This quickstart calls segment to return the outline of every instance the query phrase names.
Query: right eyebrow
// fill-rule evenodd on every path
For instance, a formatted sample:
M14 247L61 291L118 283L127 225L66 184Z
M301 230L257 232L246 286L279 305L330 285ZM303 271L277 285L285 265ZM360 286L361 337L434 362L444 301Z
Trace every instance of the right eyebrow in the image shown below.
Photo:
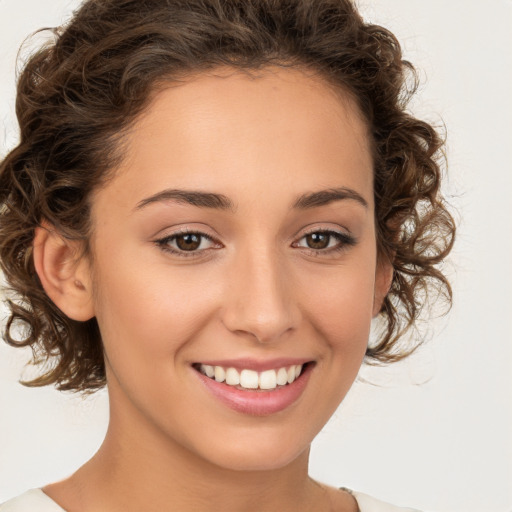
M221 194L213 193L209 192L193 191L178 189L166 189L140 201L134 209L139 210L153 203L164 201L174 201L189 204L197 207L218 209L223 210L230 210L234 211L234 206L231 200L227 197Z

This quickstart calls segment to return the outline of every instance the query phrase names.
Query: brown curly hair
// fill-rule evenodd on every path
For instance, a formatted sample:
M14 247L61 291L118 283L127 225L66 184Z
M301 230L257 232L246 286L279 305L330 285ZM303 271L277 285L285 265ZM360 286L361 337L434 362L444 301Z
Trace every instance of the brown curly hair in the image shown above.
M440 193L443 140L431 125L413 117L405 108L417 85L413 66L403 59L399 43L389 31L377 25L365 23L350 0L87 0L66 26L54 30L55 39L29 58L18 80L16 110L20 128L20 142L0 164L0 262L11 294L10 313L4 336L9 345L32 348L34 363L46 365L44 374L24 385L39 386L55 383L59 389L89 392L105 386L105 372L100 332L95 318L83 323L68 319L46 296L33 266L32 247L35 228L45 220L70 239L87 241L90 234L89 197L122 158L122 136L147 105L156 85L224 65L247 70L273 65L312 69L332 85L351 93L359 105L373 137L375 212L379 257L393 261L393 283L380 311L385 327L367 349L368 362L391 362L409 355L421 341L403 340L402 334L416 322L431 289L451 303L451 287L439 267L453 245L455 226Z

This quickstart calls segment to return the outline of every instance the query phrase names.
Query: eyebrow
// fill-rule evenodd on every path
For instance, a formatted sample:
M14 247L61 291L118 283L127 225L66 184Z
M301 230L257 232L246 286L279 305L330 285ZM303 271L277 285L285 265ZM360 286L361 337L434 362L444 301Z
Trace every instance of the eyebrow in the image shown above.
M327 205L333 202L343 200L353 200L359 203L366 208L368 208L368 202L357 192L349 188L343 187L338 188L333 188L301 195L293 205L294 208L303 210Z
M235 211L235 207L232 201L225 195L209 192L193 191L178 189L167 189L142 200L137 205L135 209L139 210L153 203L165 201L174 201L202 208L209 208ZM368 209L368 203L359 193L349 188L344 187L328 189L301 195L293 205L293 209L305 210L327 205L335 201L348 200L352 200L357 202Z
M180 203L184 203L203 208L211 208L223 210L234 210L234 206L231 200L227 197L221 194L205 192L176 189L167 189L140 201L136 206L136 210L141 209L150 204L165 201L175 201Z

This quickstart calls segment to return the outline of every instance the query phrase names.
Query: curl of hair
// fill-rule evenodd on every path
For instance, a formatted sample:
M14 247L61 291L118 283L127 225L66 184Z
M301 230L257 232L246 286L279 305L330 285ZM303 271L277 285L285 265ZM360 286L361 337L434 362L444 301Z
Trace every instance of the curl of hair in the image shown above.
M397 39L384 28L364 22L350 0L108 0L88 0L66 26L54 30L54 40L29 58L18 80L16 111L20 128L20 142L0 164L0 262L11 294L10 313L4 337L11 346L31 346L35 364L52 363L42 376L24 384L34 386L56 384L58 389L90 392L106 385L101 336L95 319L82 323L67 318L47 297L35 272L32 256L34 230L45 221L71 240L83 240L85 249L91 231L89 211L91 192L107 179L108 173L122 160L123 134L149 103L157 85L179 80L191 74L223 66L252 71L272 65L311 69L334 86L349 92L355 98L370 128L374 154L375 215L379 256L393 262L393 282L380 314L387 326L367 350L368 361L391 362L411 354L418 342L399 342L406 330L414 324L424 306L429 290L435 290L451 302L451 288L439 266L452 248L455 226L440 193L442 141L435 128L406 112L407 103L415 87L407 87L415 68L403 59Z

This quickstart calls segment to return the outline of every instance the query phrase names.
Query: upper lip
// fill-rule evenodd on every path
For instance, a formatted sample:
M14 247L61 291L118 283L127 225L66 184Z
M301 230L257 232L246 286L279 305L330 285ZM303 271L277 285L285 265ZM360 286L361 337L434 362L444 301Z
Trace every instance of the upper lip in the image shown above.
M248 358L239 358L241 359L210 360L206 360L195 363L195 364L200 365L200 364L214 366L220 366L224 368L234 368L238 370L248 369L260 372L268 370L277 369L284 367L289 367L295 365L303 365L313 360L305 358L280 358L265 360L260 360Z

